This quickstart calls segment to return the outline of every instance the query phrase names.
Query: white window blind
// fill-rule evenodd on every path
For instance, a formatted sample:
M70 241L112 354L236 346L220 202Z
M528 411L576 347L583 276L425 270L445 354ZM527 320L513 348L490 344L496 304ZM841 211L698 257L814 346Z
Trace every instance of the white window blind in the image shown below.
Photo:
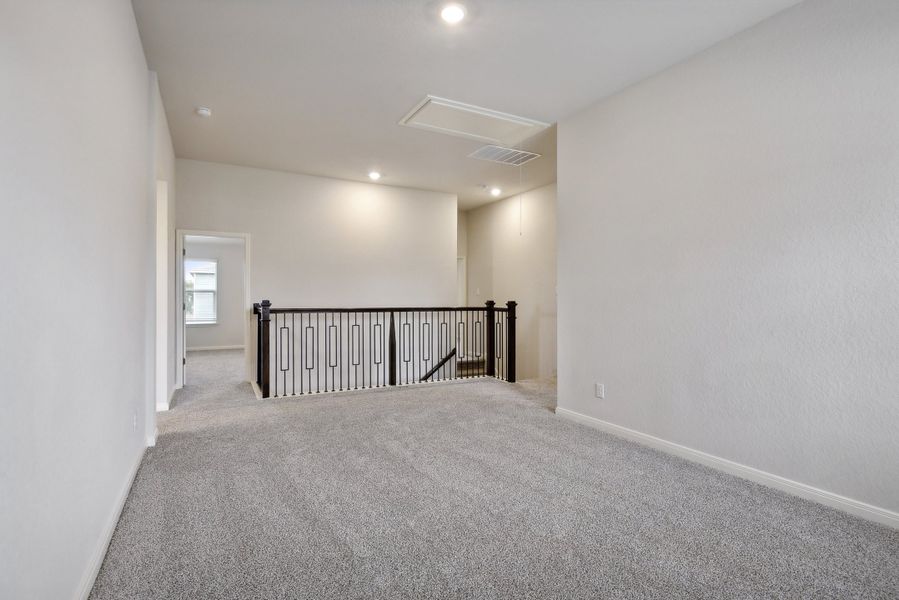
M201 259L185 259L184 263L185 285L184 284L186 324L214 324L217 319L217 264L215 260Z

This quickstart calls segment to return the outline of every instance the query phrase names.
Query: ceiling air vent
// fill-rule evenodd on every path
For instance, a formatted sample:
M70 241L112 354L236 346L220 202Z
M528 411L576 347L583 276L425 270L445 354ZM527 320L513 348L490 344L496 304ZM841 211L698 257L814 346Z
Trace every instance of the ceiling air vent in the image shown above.
M522 150L492 145L488 145L482 147L468 156L472 158L500 163L515 166L519 166L540 157L542 155Z
M399 123L403 125L475 140L483 143L516 144L547 128L549 124L508 114L429 95L412 109Z

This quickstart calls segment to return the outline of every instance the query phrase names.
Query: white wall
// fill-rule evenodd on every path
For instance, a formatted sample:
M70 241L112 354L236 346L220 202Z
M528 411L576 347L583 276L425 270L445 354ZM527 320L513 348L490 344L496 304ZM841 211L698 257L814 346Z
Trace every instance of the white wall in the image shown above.
M459 212L457 215L457 257L467 257L468 233L467 212Z
M154 215L150 194L151 152L149 78L131 6L127 0L101 0L75 3L34 0L2 3L0 23L0 182L3 217L0 221L0 261L5 303L0 315L0 378L3 382L3 415L0 419L0 595L4 598L73 598L87 593L134 471L145 447L147 387L153 376L147 370L146 322L153 320L152 280Z
M467 213L459 211L457 215L457 295L455 304L461 306L468 305L467 282L467 258L468 234Z
M245 272L245 246L243 238L206 238L201 242L185 242L186 258L211 259L217 260L217 319L216 324L187 325L187 350L235 346L244 346L246 317L244 284Z
M168 205L168 228L167 251L168 294L167 317L167 398L170 399L176 384L176 367L180 357L176 355L176 344L177 326L176 311L177 291L173 283L176 278L176 244L175 229L176 207L175 172L175 154L156 74L151 72L151 90L153 115L154 172L155 180L166 182Z
M517 379L550 379L556 374L556 185L550 184L467 212L468 296L470 305L480 305L491 298L502 306L509 300L517 300Z
M899 57L899 3L888 0L853 2L822 0L799 5L683 63L559 123L559 406L893 511L899 510L899 304L899 76L889 57ZM606 383L606 400L593 398L594 381Z
M456 258L456 200L455 195L181 159L177 160L178 229L250 233L250 288L252 301L271 300L275 306L339 307L360 306L448 306L455 302Z

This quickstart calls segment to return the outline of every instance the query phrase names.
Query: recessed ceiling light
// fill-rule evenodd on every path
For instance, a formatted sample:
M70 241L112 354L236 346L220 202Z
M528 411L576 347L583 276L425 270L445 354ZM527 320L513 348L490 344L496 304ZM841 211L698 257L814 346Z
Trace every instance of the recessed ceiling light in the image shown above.
M204 106L200 106L195 109L195 112L198 116L206 118L207 117L211 117L213 111L209 108Z
M448 4L441 10L441 18L449 24L454 25L458 23L464 19L466 13L464 7L458 4Z
M376 171L370 171L368 174L369 178L374 181L378 181L381 177L381 176L380 172Z
M492 187L491 189L490 187L490 195L494 197L497 197L501 195L502 191L500 188L496 187Z

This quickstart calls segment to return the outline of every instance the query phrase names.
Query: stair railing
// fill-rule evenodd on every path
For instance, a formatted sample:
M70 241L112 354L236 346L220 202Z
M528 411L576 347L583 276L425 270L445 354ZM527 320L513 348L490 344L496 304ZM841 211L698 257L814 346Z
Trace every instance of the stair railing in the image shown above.
M276 308L268 299L254 305L253 312L256 316L256 382L263 398L391 386L476 377L493 377L510 382L516 381L516 302L510 301L503 307L497 307L493 300L480 307L302 308Z

